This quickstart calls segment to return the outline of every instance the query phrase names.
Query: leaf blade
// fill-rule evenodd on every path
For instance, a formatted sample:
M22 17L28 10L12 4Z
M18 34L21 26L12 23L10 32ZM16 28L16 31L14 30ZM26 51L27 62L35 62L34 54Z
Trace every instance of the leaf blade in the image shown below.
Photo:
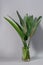
M23 31L20 25L10 16L8 16L12 21L16 23L21 30L22 31Z
M18 11L16 11L17 14L19 18L21 26L24 26L24 22Z
M36 31L38 26L41 21L42 16L39 16L36 21L34 27L31 32L32 32L31 37L35 34L35 30Z
M15 29L18 33L20 36L20 37L24 39L24 34L23 33L15 22L13 22L9 19L5 17L3 18L10 23L13 27L14 29L15 27Z

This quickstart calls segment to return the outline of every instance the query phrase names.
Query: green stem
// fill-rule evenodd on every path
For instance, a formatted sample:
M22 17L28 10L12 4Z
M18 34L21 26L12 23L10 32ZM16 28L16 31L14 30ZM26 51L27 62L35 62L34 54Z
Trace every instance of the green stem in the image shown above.
M28 47L26 42L25 41L26 46L25 44L23 48L22 47L23 57L22 55L23 60L28 61L26 60L30 60L30 56L29 47Z
M31 37L29 38L28 47L29 47L31 39Z

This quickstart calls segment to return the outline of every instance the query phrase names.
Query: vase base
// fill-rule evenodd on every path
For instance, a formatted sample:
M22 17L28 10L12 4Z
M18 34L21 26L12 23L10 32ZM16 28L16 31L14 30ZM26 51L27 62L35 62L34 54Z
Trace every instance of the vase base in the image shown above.
M29 59L24 59L22 58L23 61L28 62L31 60Z

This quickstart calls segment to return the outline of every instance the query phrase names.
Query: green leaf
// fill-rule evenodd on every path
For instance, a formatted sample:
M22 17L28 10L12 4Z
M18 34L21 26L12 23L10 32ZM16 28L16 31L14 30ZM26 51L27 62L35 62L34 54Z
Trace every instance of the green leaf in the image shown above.
M16 28L15 29L23 40L25 35L24 34L16 23L5 17L4 16L5 20L6 20L14 27L12 28Z
M35 31L36 31L38 26L41 21L42 16L40 16L34 20L34 27L32 28L31 35L32 37L35 33Z
M26 22L27 30L27 34L26 32L27 36L31 36L30 35L32 29L33 23L33 16L27 16Z
M41 20L42 16L39 16L37 20L37 21Z
M36 31L38 26L41 21L42 16L39 16L37 20L34 28L35 28L35 32Z
M21 26L24 26L24 22L18 11L16 11L20 21Z
M22 31L23 31L20 25L10 16L8 16L12 21L16 23L21 30Z

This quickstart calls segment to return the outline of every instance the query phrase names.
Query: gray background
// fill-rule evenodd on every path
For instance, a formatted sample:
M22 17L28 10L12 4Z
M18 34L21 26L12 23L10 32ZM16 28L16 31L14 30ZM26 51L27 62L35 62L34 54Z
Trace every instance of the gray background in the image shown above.
M43 16L43 0L0 0L0 60L3 59L7 59L5 60L10 59L8 60L15 59L16 60L21 59L22 55L22 45L23 47L22 42L19 36L15 30L14 28L13 30L13 28L10 24L5 21L3 17L9 15L12 17L19 23L19 20L16 13L16 11L17 9L23 18L25 14L28 13L29 15L33 15L32 14L37 17L41 15ZM43 19L42 17L42 22L40 24L36 33L33 37L31 41L30 48L30 52L31 58L35 58L33 57L36 56L36 55L40 57L43 57Z

